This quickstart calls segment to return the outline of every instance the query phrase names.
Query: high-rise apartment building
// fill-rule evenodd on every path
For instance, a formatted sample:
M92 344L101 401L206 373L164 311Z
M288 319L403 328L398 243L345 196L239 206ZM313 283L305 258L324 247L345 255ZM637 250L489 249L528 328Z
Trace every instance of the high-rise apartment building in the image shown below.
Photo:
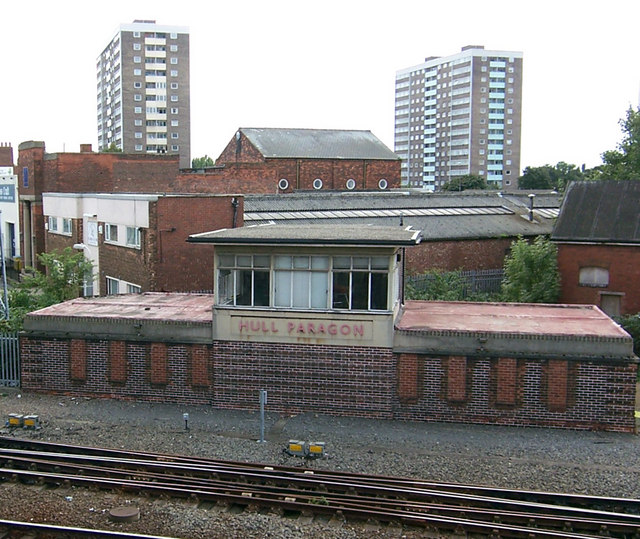
M189 30L184 27L156 25L154 21L136 21L131 24L122 24L97 61L97 108L98 148L103 151L113 145L126 153L165 153L180 154L180 168L190 168L190 90L189 67Z
M457 176L470 174L483 176L491 187L507 190L516 189L520 168L521 121L523 56L521 52L485 50L483 46L465 46L459 53L446 57L429 57L421 64L396 72L395 101L395 152L402 160L402 183L406 186L437 190L444 184Z

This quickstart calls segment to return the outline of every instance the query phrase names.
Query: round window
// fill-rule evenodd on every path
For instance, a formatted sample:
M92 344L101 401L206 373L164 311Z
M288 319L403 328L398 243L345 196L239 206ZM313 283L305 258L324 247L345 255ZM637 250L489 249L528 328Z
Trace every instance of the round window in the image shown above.
M386 179L383 178L379 180L378 185L381 190L387 189L388 185L388 183Z
M316 178L313 182L313 188L317 190L321 189L323 185L323 181L319 178Z
M351 179L348 179L346 183L346 187L348 190L352 190L355 189L356 185L356 183L354 179L350 178Z
M287 179L283 178L279 180L278 185L278 186L280 190L285 190L289 187L289 183Z

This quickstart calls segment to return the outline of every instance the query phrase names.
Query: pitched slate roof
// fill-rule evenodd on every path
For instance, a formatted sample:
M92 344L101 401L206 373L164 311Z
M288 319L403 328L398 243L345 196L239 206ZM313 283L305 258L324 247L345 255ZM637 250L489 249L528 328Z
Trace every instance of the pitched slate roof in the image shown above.
M567 189L560 213L552 234L552 239L556 241L569 241L619 243L640 243L640 181L630 180L603 180L601 181L584 181L571 183Z
M499 194L495 192L483 191L455 193L427 193L415 190L393 190L389 191L317 192L296 193L289 195L245 195L244 218L245 225L264 224L271 222L280 225L327 224L350 227L371 225L388 226L411 225L414 229L421 230L424 240L439 241L445 240L524 236L528 237L543 234L550 234L560 203L559 195L546 192L536 192L533 223L528 218L529 201L528 192L517 194Z
M269 158L345 159L399 160L400 158L369 131L357 130L286 129L279 128L241 128L240 130L264 157Z

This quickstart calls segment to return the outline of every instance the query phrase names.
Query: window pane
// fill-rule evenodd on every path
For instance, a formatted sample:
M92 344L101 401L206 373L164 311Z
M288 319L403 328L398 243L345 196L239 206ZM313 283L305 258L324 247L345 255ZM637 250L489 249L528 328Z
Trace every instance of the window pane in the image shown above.
M252 295L252 282L251 284L252 271L248 270L237 270L237 286L236 305L240 305L247 306L251 305Z
M311 268L317 270L329 270L329 257L325 256L312 256L311 259Z
M388 308L387 302L388 280L388 275L385 273L371 273L371 309L376 310L387 310Z
M293 259L293 265L294 269L308 269L309 267L309 257L305 256L295 256Z
M346 272L342 273L333 273L333 293L332 304L335 309L349 309L349 278L350 274Z
M292 307L307 308L309 307L309 297L310 273L306 272L293 272L293 298Z
M270 264L270 256L268 255L255 255L254 258L254 267L267 268L269 268Z
M356 269L368 269L369 267L369 257L353 257L353 268Z
M238 255L237 258L237 266L240 267L251 267L252 263L252 259L251 255Z
M364 310L368 309L369 279L369 272L352 272L351 308Z
M281 307L287 307L291 306L291 272L285 271L279 271L274 273L275 283L275 289L274 306Z
M334 268L345 269L349 269L351 261L350 257L334 257L333 260L333 266Z
M311 275L311 308L324 309L327 309L328 285L328 273L322 272L313 272Z
M377 256L371 258L371 268L374 269L388 269L389 263L389 257L383 256Z
M221 255L219 258L219 263L220 267L226 267L230 268L234 267L234 265L235 259L233 255Z
M270 286L269 271L254 271L254 306L269 306Z
M227 269L219 270L218 285L218 298L217 303L221 305L232 304L233 300L232 296L233 284L233 272Z
M289 256L277 256L276 255L274 264L276 269L289 269L292 267L291 262L291 257Z

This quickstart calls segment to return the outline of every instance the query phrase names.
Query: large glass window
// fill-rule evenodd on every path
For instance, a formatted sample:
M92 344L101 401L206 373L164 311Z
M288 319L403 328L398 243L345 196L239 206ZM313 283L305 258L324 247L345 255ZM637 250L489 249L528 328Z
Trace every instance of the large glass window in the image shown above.
M252 306L304 309L388 310L389 272L389 256L343 256L311 255L268 255L231 254L218 256L217 305Z

